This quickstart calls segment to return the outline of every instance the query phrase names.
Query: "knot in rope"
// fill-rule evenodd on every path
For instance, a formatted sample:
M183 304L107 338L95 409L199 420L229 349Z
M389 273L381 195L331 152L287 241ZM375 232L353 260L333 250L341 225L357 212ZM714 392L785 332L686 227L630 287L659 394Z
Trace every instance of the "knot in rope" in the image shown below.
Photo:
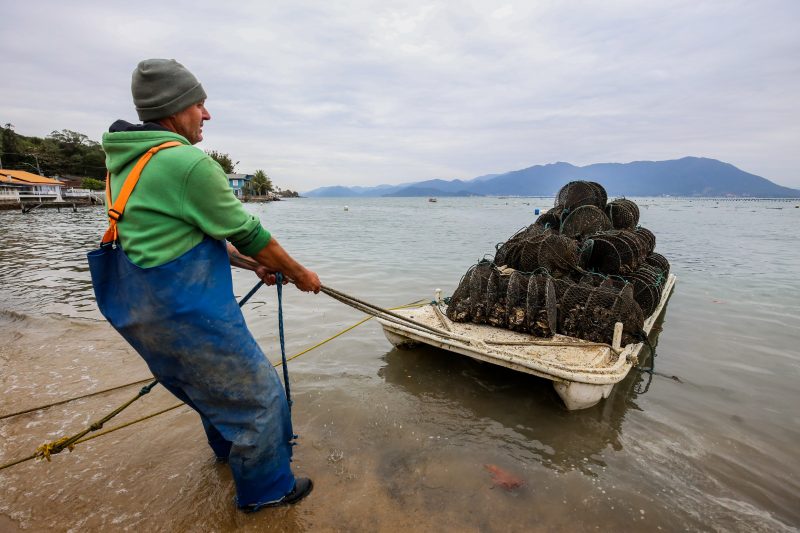
M47 460L49 463L51 460L51 455L58 454L66 448L71 452L74 448L74 444L73 437L67 436L52 442L43 444L37 447L34 455L38 458Z

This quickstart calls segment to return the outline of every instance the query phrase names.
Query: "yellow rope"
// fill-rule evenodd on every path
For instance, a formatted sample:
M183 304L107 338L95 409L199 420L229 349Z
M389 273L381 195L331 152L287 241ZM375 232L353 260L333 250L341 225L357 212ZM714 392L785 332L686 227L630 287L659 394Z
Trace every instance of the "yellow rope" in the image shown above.
M146 383L154 379L152 376L141 380L117 386L54 402L6 414L0 416L0 420L54 407L75 401L103 394L132 386ZM371 318L370 316L327 339L303 351L288 358L287 361L295 358L317 348L360 325ZM426 300L420 300L401 306L391 308L391 310L396 310L417 307L419 307L428 301ZM276 367L281 365L281 363L276 363Z
M38 458L50 461L51 456L67 449L71 452L76 445L155 417L184 405L183 402L124 424L113 427L88 437L84 435L101 429L105 423L126 408L143 395L141 390L139 394L84 430L72 436L66 436L51 442L40 445L33 455L1 465L0 471L27 461ZM313 350L348 332L369 320L373 317L368 316L363 319L332 336L310 347L287 358L287 362ZM74 400L118 389L149 380L142 381L120 386L86 395L72 399ZM423 306L424 300L392 308L394 310ZM19 414L69 402L70 400L65 400L49 405L31 409L19 413ZM273 363L273 367L281 366L282 362ZM11 414L3 417L15 416Z
M368 316L352 325L329 338L324 340L309 348L291 356L287 358L287 362L292 360L319 347L348 332L358 326L373 318L372 316ZM279 361L275 363L274 362L273 367L278 367L282 365L282 361Z
M71 398L15 412L3 415L0 415L0 420L13 417L24 414L45 409L56 406L61 405L82 399L98 395L117 390L131 386L145 383L154 379L153 377L113 387Z
M74 444L82 443L105 435L124 428L146 420L160 415L186 405L182 402L172 406L151 414L141 417L137 419L108 429L90 436L79 439Z
M51 461L50 457L52 454L56 454L66 448L71 452L74 448L75 444L71 442L72 437L66 436L58 440L40 445L36 450L35 456L45 459L49 462Z

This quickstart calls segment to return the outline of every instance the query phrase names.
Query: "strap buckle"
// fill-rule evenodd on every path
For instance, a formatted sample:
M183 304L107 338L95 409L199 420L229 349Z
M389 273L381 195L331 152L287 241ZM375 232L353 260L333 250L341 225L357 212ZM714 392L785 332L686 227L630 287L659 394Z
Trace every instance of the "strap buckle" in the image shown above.
M109 218L110 218L118 222L122 217L123 213L118 211L112 207L113 208L109 208L108 213Z

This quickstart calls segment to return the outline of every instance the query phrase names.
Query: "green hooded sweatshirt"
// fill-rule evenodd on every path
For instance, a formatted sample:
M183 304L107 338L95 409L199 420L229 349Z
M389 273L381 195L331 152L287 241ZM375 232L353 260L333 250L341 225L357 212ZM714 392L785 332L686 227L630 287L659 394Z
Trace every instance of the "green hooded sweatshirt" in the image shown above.
M270 235L253 215L248 214L234 194L220 165L201 150L190 145L186 138L173 132L147 130L131 125L130 131L113 131L121 121L112 126L112 131L103 135L102 146L106 154L106 164L111 176L112 199L116 199L127 176L142 154L152 147L168 141L179 141L184 145L161 150L146 165L118 223L119 239L126 254L133 263L144 268L162 265L181 256L209 236L215 239L227 239L241 252L249 256L256 255L270 240Z

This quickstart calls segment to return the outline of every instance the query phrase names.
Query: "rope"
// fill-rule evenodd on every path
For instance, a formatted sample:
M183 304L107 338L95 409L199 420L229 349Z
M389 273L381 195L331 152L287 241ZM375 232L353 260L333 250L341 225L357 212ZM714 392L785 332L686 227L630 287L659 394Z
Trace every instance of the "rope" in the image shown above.
M647 373L649 376L645 387L640 387L638 383L634 390L638 394L644 394L648 392L652 381L655 370L655 362L656 352L649 339L649 337L643 330L640 331L638 336L640 340L646 344L651 353L651 363L649 367L646 367L639 365L635 368L641 373Z
M449 333L443 330L429 326L375 305L363 301L329 287L322 285L321 291L331 297L345 304L375 317L379 317L395 323L399 323L445 336L449 336Z
M74 443L76 445L88 441L124 428L146 420L165 413L185 405L183 402L181 402L172 406L139 418L135 420L116 426L90 436L82 438Z
M285 350L285 344L283 318L282 303L282 294L283 276L281 272L276 272L276 281L278 304L278 315L279 333L281 353L281 359L286 396L290 414L292 405L288 368Z
M87 437L87 433L101 429L103 425L143 395L147 393L157 384L157 379L147 386L142 388L138 395L116 409L111 413L85 430L71 437L64 437L55 441L39 446L34 454L5 464L0 465L0 471L37 458L45 458L50 462L50 456L61 452L66 448L72 451L76 445L150 419L175 409L185 404L183 402L95 434ZM282 361L273 364L274 367L281 366L286 367L286 363L325 344L346 333L374 317L368 316L363 319L328 338L308 348L289 357L285 357L284 343L281 341ZM38 408L42 409L54 405L58 405L82 398L137 384L142 382L135 382L74 398ZM427 300L419 300L391 309L396 310L417 307L424 304ZM240 302L241 307L264 283L260 282ZM282 331L282 310L279 297L279 326ZM37 409L31 409L17 414L21 414ZM283 286L279 280L278 287ZM6 417L16 416L12 414ZM283 292L279 288L279 293Z
M59 453L65 449L73 450L76 443L82 438L91 432L97 431L103 427L105 423L113 418L141 397L149 393L158 382L155 380L149 384L141 388L137 395L83 430L71 436L66 436L51 442L40 445L32 455L22 459L0 466L0 471L25 461L37 458L46 459L49 463L51 455Z
M155 378L150 377L142 380L113 387L71 398L59 401L6 414L0 416L0 420L13 417L24 414L45 409L52 407L95 396L135 385L139 385L150 381Z
M332 336L310 347L287 358L288 362L323 345L333 340L372 319L374 317L370 315L357 322ZM427 301L423 299L405 305L392 308L392 310L396 310L423 306ZM283 363L277 363L273 366L277 366Z
M4 415L0 415L0 420L11 418L28 413L46 409L79 400L95 396L129 387L146 383L155 378L151 377L140 380L66 399L10 413ZM373 318L373 316L369 316L326 339L306 349L287 358L288 362L323 345L348 332L356 327ZM427 299L421 299L401 306L391 308L391 310L397 310L418 307L427 303ZM246 302L249 298L246 295L242 303ZM283 363L275 363L275 367L279 366ZM449 300L448 296L445 300Z
M129 400L83 430L71 436L66 436L51 442L40 445L36 450L34 454L25 458L0 466L0 471L12 466L36 458L43 458L50 462L50 456L61 452L65 449L73 450L76 443L89 433L99 431L104 425L104 424L116 416L140 398L151 391L153 387L158 384L157 378L142 388L136 396ZM239 308L250 299L265 282L259 281L243 299L239 303ZM56 404L68 402L66 401L56 402ZM13 414L4 417L4 419L14 415ZM30 412L29 409L24 412ZM114 388L122 388L122 386Z
M635 367L640 373L645 373L649 375L646 385L642 388L638 383L633 392L640 394L644 394L648 392L654 376L657 375L657 376L667 378L682 384L683 380L679 377L675 375L670 375L659 372L655 370L655 358L657 354L655 348L651 343L648 336L641 330L639 339L647 345L651 353L651 363L649 367L644 367L640 365Z
M240 308L261 288L264 284L264 281L259 281L239 302L238 304ZM278 291L280 296L280 285Z

